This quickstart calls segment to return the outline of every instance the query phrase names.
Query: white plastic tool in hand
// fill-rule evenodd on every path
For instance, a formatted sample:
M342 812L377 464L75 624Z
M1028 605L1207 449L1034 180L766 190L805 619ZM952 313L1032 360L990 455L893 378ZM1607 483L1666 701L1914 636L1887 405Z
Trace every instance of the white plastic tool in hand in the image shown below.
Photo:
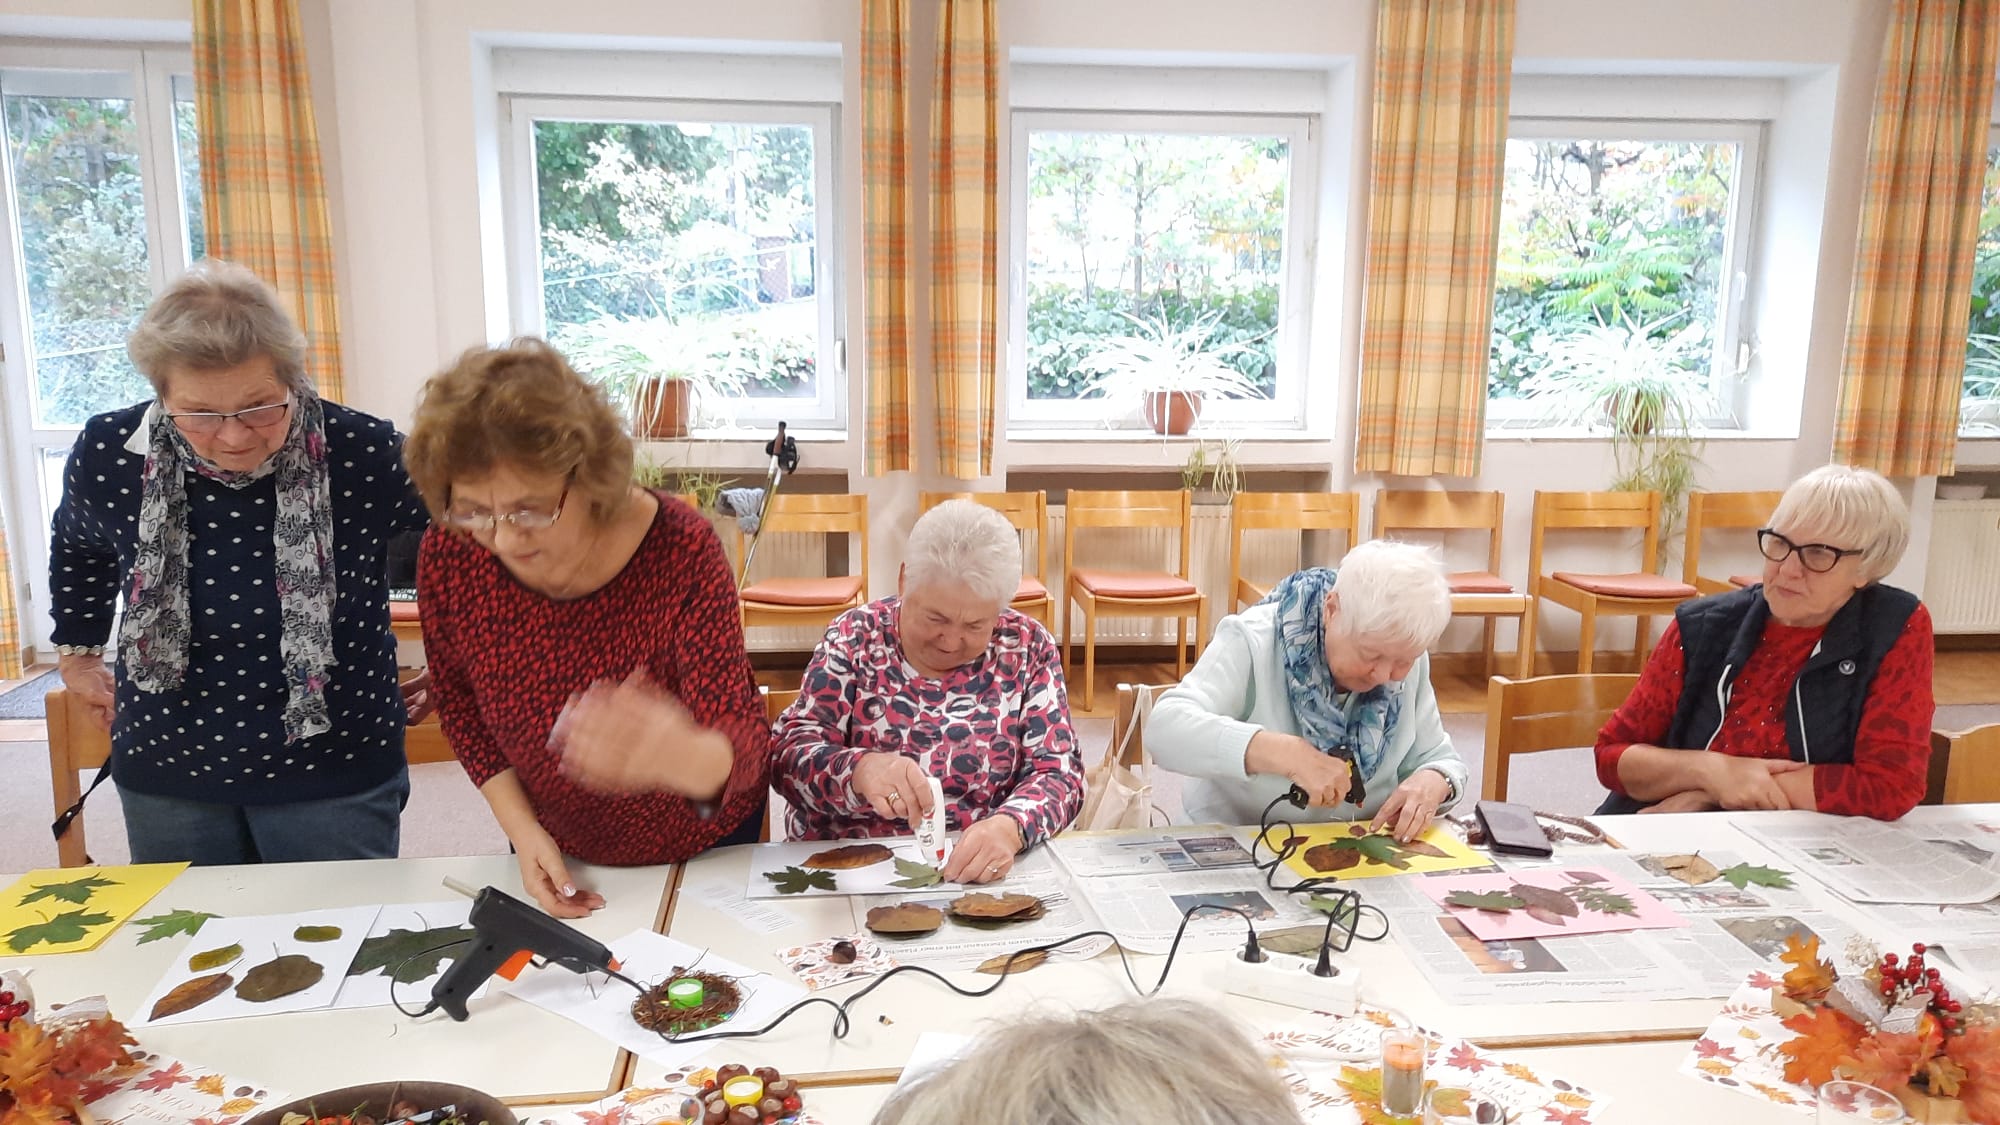
M914 826L922 861L941 868L948 858L949 848L945 810L941 781L934 776L929 776L928 781L932 802L930 814L919 819Z

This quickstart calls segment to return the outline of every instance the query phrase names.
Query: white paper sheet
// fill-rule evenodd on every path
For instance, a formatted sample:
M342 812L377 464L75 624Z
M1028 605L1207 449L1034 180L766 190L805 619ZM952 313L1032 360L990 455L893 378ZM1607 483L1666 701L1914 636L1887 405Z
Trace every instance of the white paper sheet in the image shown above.
M744 888L729 880L707 880L683 888L682 894L691 895L697 901L710 908L727 915L741 925L758 933L775 933L798 925L798 919L789 911L770 903L750 900L744 895Z
M183 946L165 976L127 1022L137 1028L319 1009L333 1004L361 942L369 933L381 907L369 906L261 916L211 918ZM270 1001L254 1002L239 998L235 991L250 970L279 956L303 955L323 967L321 978L309 988ZM222 971L234 978L230 987L205 1003L156 1021L146 1018L164 995L188 980ZM241 956L228 966L198 971L189 969L190 957L240 944ZM294 936L295 930L306 926L339 928L339 938L324 942L304 942Z
M423 904L393 904L382 907L359 952L366 952L370 940L386 938L394 931L429 935L419 949L442 945L462 937L469 939L474 935L467 923L472 904L471 900L462 898ZM391 1005L392 977L401 967L397 963L360 974L346 976L331 1006L336 1009ZM393 995L405 1008L417 1009L428 1003L432 987L467 946L440 949L436 954L414 959L409 967L412 971L434 964L436 970L420 978L405 977L406 983L393 983ZM485 994L490 981L482 984L474 997Z

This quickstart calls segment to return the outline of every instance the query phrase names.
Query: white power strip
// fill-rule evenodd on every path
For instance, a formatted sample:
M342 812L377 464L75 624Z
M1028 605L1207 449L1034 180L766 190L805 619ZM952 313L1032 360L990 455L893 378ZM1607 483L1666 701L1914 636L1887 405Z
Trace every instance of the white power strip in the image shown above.
M1356 1011L1360 986L1360 970L1351 964L1333 963L1334 976L1321 977L1311 971L1317 960L1267 951L1263 962L1247 962L1238 955L1230 957L1218 974L1217 985L1227 992L1280 1004L1341 1015L1351 1015Z

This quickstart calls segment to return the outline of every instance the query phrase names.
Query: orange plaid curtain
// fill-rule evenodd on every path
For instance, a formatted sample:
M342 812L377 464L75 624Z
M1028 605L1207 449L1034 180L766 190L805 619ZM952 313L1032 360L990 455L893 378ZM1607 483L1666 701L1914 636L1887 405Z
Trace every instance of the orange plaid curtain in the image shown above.
M307 340L306 368L324 397L338 401L344 392L338 341L339 321L330 230L304 50L295 0L195 0L193 37L197 120L205 217L211 255L253 269L285 299Z
M910 469L914 390L910 342L912 320L908 116L908 0L863 0L861 62L863 259L865 276L866 462L869 475Z
M1381 0L1378 12L1368 253L1356 470L1411 475L1475 475L1482 455L1490 332L1515 20L1515 0Z
M1953 472L1988 128L2000 27L2000 0L1896 0L1877 82L1858 249L1836 423L1834 458L1899 478Z
M22 659L22 635L15 593L15 581L11 566L11 555L8 548L4 516L0 516L0 679L17 679L23 677L25 671Z
M996 0L944 0L940 14L937 81L932 120L931 255L931 327L940 471L965 480L991 473L995 414L998 226L999 50L996 32Z

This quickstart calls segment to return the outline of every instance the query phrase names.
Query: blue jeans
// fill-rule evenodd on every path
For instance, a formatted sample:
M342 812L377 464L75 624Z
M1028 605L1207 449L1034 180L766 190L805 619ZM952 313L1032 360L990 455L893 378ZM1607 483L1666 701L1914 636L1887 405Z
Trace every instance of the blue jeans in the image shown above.
M399 851L400 817L411 790L407 766L378 786L346 797L273 805L216 804L139 793L118 784L132 863L187 862L203 865L395 858Z

